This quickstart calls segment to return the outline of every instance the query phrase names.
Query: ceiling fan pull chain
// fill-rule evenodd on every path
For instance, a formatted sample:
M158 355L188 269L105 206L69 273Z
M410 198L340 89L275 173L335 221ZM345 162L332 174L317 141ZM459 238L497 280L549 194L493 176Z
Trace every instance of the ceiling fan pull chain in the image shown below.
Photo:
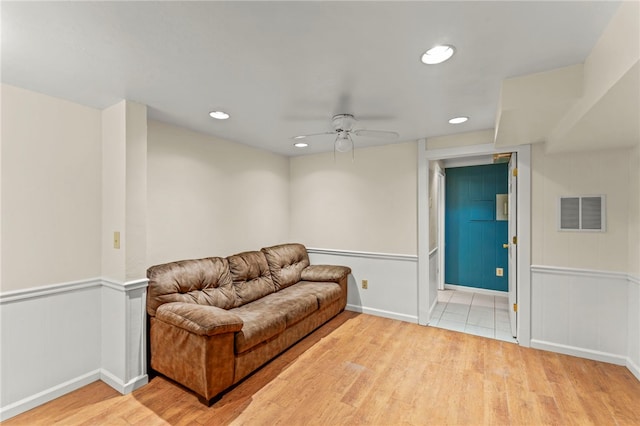
M355 147L353 139L349 136L349 139L351 143L352 162L353 164L355 161Z

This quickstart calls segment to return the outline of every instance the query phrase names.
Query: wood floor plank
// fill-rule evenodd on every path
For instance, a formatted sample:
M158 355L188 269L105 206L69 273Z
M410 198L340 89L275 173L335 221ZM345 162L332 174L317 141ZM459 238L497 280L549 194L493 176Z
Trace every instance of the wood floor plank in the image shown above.
M351 312L344 312L225 393L210 407L201 404L194 393L166 378L157 375L150 383L128 395L122 396L102 382L97 382L6 421L2 425L209 425L332 425L525 424L598 425L605 424L640 425L640 382L624 367L526 348L513 344L460 333Z

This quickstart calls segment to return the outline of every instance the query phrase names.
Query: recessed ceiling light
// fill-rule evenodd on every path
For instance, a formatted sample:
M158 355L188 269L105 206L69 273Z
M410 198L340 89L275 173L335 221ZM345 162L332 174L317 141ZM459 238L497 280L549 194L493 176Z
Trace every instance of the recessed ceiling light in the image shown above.
M421 59L423 63L431 65L432 64L439 64L447 60L452 57L455 52L454 47L449 45L438 45L428 50L423 54Z
M459 117L451 118L451 119L447 121L451 124L460 124L465 122L468 121L469 118L465 116L461 116Z
M294 144L294 147L299 148L303 148L308 147L308 143L302 142L298 142Z
M306 138L306 136L304 135L301 135L293 137L293 139L298 140Z
M208 114L211 116L211 117L216 119L223 120L227 119L231 116L227 113L222 111L213 111Z

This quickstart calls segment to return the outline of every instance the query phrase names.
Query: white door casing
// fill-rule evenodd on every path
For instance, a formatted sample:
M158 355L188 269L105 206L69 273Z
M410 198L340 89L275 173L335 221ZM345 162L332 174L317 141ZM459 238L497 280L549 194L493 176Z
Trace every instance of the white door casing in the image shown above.
M508 180L508 237L509 241L507 242L509 251L508 256L508 291L510 320L511 332L513 337L517 337L517 275L517 255L518 251L517 236L517 153L513 152L511 156L509 163L508 171L509 175Z
M498 149L492 143L445 148L429 149L427 141L423 139L418 142L419 157L418 155L418 323L424 325L428 324L430 317L429 306L436 301L432 299L438 284L434 283L433 292L430 292L429 273L429 205L428 201L429 193L428 173L429 169L429 160L440 160L467 157L505 152L518 152L518 168L517 219L518 250L516 262L518 315L517 328L518 343L525 347L530 347L531 343L531 249L530 245L531 223L531 145L523 145Z

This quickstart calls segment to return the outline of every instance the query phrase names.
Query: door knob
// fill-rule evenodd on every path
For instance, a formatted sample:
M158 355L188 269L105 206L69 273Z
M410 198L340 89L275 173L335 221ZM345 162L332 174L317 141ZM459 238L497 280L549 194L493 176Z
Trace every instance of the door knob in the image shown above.
M503 248L507 249L508 247L509 249L509 244L508 243L504 243L503 246Z

